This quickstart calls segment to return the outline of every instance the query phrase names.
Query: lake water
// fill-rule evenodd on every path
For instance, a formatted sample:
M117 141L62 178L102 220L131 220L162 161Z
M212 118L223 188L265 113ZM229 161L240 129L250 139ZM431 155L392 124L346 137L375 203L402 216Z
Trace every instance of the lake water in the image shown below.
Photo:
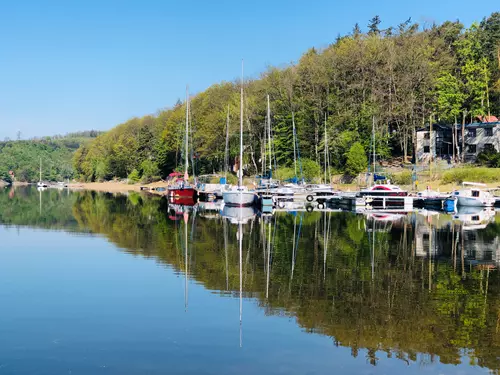
M224 217L209 205L190 212L170 207L164 199L133 194L126 196L69 191L4 188L0 192L0 374L421 374L475 374L498 373L500 366L500 280L497 269L500 264L500 220L491 211L467 212L455 216L425 212L400 215L366 215L342 212L281 212L270 216L224 210Z

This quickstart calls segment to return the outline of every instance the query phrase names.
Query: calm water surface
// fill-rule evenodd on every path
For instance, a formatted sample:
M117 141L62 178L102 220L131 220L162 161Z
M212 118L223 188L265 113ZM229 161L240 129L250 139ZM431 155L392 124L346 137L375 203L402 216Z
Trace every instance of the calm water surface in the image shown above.
M159 198L132 194L128 196L63 191L7 188L0 191L0 374L395 374L497 374L500 368L500 280L497 269L500 264L500 223L493 212L466 212L453 216L426 212L397 215L370 216L343 212L278 213L266 218L249 212L244 224L239 225L230 212L210 211L208 206L185 214Z

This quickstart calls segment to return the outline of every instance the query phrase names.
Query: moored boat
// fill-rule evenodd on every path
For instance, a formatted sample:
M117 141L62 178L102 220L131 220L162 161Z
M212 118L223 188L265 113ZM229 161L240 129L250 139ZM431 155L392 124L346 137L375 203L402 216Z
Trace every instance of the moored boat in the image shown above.
M451 196L456 200L456 205L459 207L492 207L495 203L495 198L491 192L485 189L486 185L485 184L470 182L463 182L463 188L459 190L455 190Z

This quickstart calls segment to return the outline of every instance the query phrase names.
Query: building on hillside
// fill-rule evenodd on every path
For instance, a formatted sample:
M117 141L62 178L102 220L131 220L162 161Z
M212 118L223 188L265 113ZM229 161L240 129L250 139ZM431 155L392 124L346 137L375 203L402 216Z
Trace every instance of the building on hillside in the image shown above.
M465 160L469 162L474 162L480 152L486 151L490 150L500 152L500 122L495 116L489 116L482 118L478 118L477 122L471 123L465 125ZM436 158L451 159L453 155L453 138L452 133L454 125L446 125L433 124L432 128L428 127L417 130L416 137L416 151L418 162L424 162ZM462 156L462 125L455 125L457 127L458 141L458 155Z

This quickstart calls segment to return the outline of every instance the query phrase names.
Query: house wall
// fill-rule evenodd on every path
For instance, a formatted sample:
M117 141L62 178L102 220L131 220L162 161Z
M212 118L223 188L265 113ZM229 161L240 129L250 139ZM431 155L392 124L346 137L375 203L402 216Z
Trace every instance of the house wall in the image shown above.
M465 157L467 161L475 161L479 153L485 150L486 145L489 144L493 145L493 146L497 152L500 151L500 129L496 126L491 127L494 135L488 136L486 134L486 127L474 127L466 127L465 134ZM475 145L476 150L473 153L470 149L469 145ZM470 131L475 129L476 135L472 137ZM461 136L460 141L461 143Z

